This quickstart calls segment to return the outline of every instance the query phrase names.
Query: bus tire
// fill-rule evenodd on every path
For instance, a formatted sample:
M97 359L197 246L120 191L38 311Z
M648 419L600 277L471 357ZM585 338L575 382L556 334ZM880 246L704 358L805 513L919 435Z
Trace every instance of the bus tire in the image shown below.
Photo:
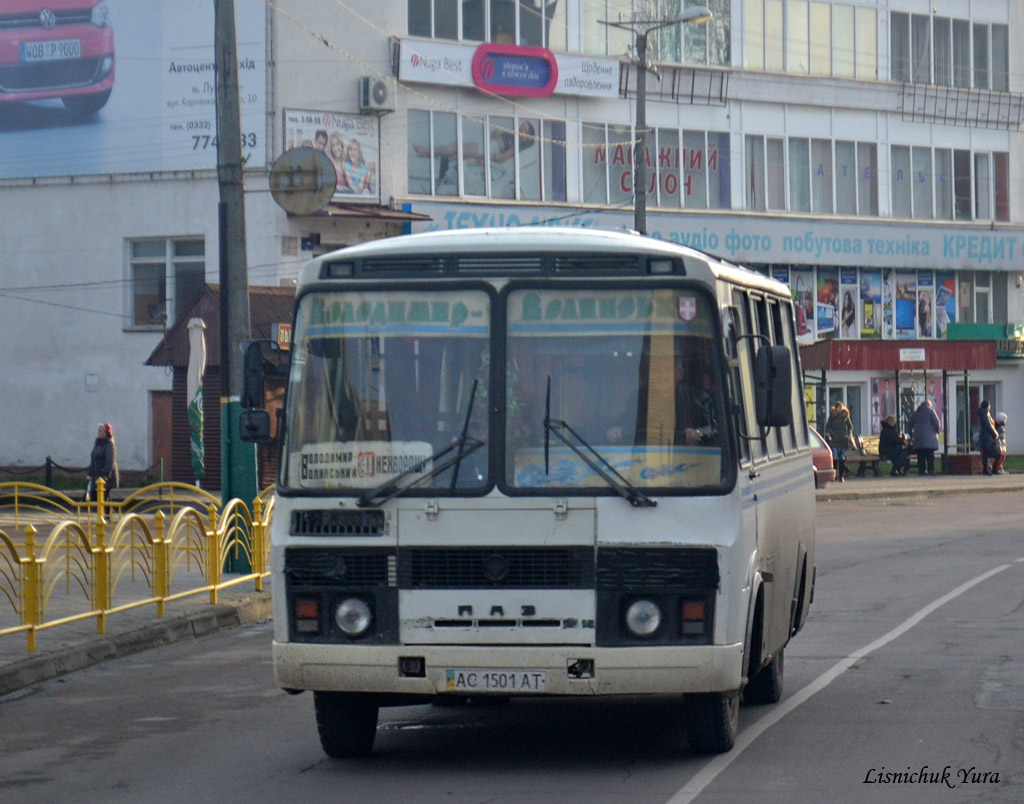
M768 704L777 703L781 698L783 690L784 672L784 649L780 649L769 663L758 672L748 683L743 692L744 702L755 704Z
M735 743L738 729L739 701L739 691L723 693L703 693L690 696L689 705L689 733L690 745L693 750L703 753L723 753L732 749Z
M323 750L329 757L342 758L370 755L374 743L378 714L378 705L371 697L350 693L315 691L314 703L318 733Z

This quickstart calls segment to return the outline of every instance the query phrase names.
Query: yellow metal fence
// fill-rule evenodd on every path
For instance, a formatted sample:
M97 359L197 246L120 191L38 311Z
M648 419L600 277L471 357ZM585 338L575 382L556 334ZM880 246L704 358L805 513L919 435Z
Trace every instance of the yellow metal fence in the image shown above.
M152 604L158 617L164 617L166 603L207 593L210 603L217 603L219 590L251 582L259 592L268 573L269 525L274 505L273 495L267 490L253 501L251 508L236 498L227 503L195 487L176 483L161 483L136 490L118 502L107 500L101 482L97 502L76 501L60 492L36 484L0 483L0 639L24 632L29 653L35 650L37 632L95 617L98 635L105 633L108 616ZM225 574L225 564L250 570L241 574Z

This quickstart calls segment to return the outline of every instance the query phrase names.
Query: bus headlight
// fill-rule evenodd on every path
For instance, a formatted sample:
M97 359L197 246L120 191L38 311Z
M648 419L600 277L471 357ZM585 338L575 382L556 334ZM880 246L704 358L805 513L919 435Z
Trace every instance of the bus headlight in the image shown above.
M372 622L372 612L369 606L364 600L357 598L347 598L338 604L335 611L335 622L341 631L350 638L356 638L363 635L369 628Z
M651 600L641 599L633 602L626 611L625 618L626 625L633 634L640 637L650 636L656 632L661 624L662 614L660 607Z

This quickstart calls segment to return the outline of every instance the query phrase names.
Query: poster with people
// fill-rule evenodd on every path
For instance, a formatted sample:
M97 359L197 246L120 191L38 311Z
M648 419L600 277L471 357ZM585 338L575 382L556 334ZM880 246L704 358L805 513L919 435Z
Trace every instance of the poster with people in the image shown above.
M840 296L841 300L839 324L840 328L839 337L845 339L851 339L858 337L857 318L857 309L856 300L858 296L857 273L856 268L841 268L840 273Z
M956 321L956 291L955 274L951 272L938 272L936 276L936 294L934 308L934 314L936 330L936 337L946 339L948 324Z
M862 269L860 273L860 288L861 338L876 339L881 338L881 328L882 278L880 270L870 270Z
M334 200L349 203L379 203L380 197L378 169L380 158L379 133L379 119L372 115L345 114L323 111L301 110L285 110L284 148L311 147L323 151L334 165L337 178L337 191Z
M934 277L931 271L920 271L917 278L917 303L918 333L919 337L928 338L933 338L935 333L934 326L934 312L935 296Z
M795 267L790 270L790 286L794 301L798 336L813 339L814 333L815 311L814 274L813 269L804 267L799 268Z
M819 337L834 337L837 333L839 322L839 269L822 267L817 270L817 333Z
M888 340L894 338L894 295L893 291L894 277L894 271L891 269L883 269L881 286L882 290L882 330L883 338Z

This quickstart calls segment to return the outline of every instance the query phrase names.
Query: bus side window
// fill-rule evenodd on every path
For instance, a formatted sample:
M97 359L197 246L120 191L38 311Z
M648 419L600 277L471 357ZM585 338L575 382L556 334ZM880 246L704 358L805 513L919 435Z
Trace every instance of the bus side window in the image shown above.
M769 344L776 345L775 335L770 313L768 300L764 296L751 294L751 298L755 311L755 318L757 326L757 333L763 337L756 341L755 350ZM775 427L766 434L766 444L769 455L773 457L780 455L783 451L781 428Z
M737 418L740 429L738 444L741 464L750 464L750 447L747 439L742 436L746 433L746 420L744 414L744 394L740 368L738 332L739 328L739 314L735 306L729 306L728 336L726 340L727 356L729 367L729 386L727 392L727 403L729 407L729 416Z
M737 351L741 393L740 401L742 405L741 431L749 436L747 440L751 459L756 462L762 459L765 454L764 440L759 435L761 431L757 421L753 377L753 367L756 339L744 336L753 335L754 331L750 303L747 293L741 289L733 289L733 302L737 315Z
M783 325L782 307L777 300L773 299L769 303L774 344L786 346L792 354L793 345L791 339L787 340ZM797 444L795 433L795 429L800 418L799 414L800 410L799 406L794 407L795 398L791 397L790 404L793 415L791 424L785 427L778 428L778 432L784 451L788 453L795 451ZM793 388L799 388L799 383L794 366L793 381Z
M781 303L781 322L783 337L783 342L791 351L793 366L793 409L794 415L793 430L796 443L799 448L806 448L809 444L809 438L807 418L805 412L804 382L799 359L799 353L794 330L794 312L792 302L788 301Z

